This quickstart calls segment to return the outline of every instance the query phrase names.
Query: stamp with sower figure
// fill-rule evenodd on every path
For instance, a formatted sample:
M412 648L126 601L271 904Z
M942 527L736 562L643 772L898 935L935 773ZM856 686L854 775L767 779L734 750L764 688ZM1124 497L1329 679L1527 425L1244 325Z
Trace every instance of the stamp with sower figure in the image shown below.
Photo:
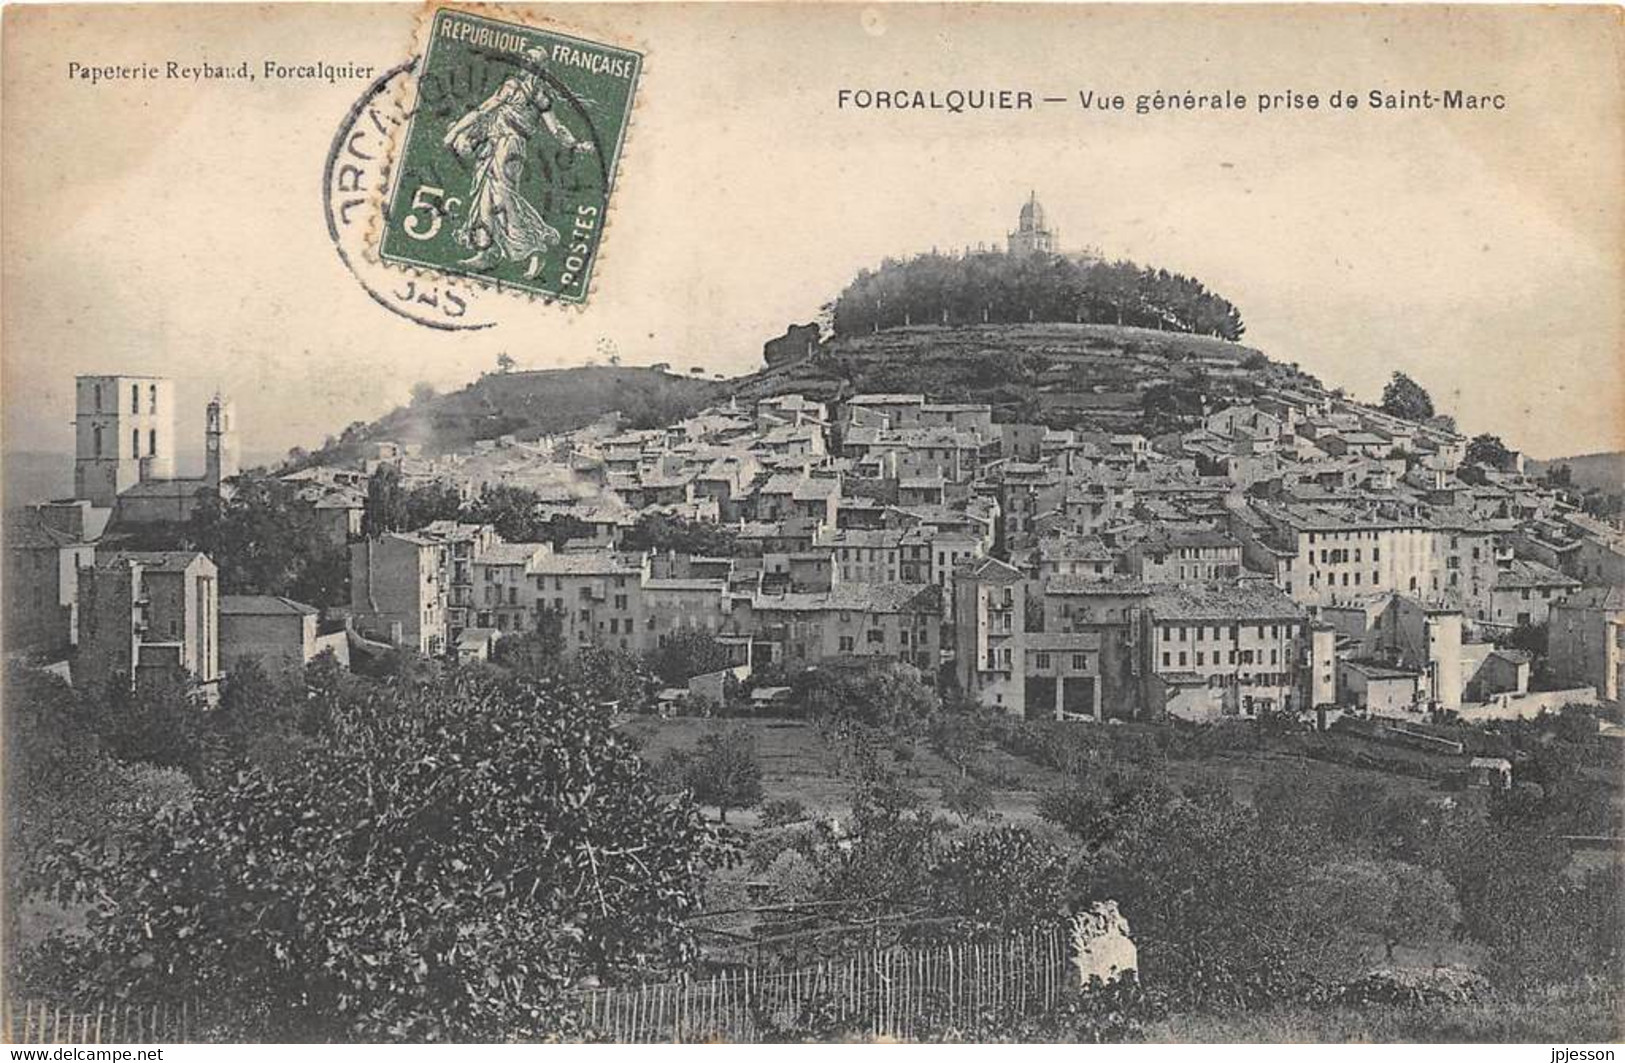
M618 161L625 138L643 58L637 52L467 10L445 7L431 14L407 127L396 149L377 253L388 264L459 275L565 302L584 303L604 230Z

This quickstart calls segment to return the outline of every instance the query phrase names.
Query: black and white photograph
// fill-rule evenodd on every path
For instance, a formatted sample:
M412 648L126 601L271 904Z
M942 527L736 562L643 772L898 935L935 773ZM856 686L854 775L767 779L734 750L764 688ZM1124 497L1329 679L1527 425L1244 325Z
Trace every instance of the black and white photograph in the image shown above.
M1625 1031L1625 28L1617 5L671 3L7 4L0 18L0 473L3 477L0 1033L10 1060L251 1061L267 1046L439 1045L447 1057L491 1045L1056 1045L1169 1061L1213 1045L1361 1045L1361 1055L1465 1044L1484 1063L1610 1061Z

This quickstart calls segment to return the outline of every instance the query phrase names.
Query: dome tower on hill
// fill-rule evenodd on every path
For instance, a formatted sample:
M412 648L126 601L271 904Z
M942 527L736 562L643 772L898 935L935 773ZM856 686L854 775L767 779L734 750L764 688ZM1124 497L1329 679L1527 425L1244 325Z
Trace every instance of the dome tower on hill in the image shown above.
M1019 257L1037 253L1061 255L1083 264L1102 261L1098 248L1088 247L1074 251L1061 250L1058 230L1048 223L1045 211L1034 190L1020 208L1017 227L1007 234L1007 250L1010 255Z
M1053 253L1058 244L1058 233L1048 227L1044 210L1033 191L1020 209L1017 228L1008 234L1008 252L1012 255L1025 255L1037 252Z

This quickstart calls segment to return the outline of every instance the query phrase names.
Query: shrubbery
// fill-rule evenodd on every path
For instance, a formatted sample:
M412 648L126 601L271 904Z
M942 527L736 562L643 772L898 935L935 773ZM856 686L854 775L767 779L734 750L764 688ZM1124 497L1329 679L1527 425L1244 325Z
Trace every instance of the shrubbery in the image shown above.
M569 687L464 669L421 686L373 685L341 693L331 708L326 741L306 749L301 768L274 777L248 766L119 836L82 840L54 851L48 868L56 889L93 905L89 942L61 941L34 958L29 984L60 999L185 1000L232 1019L239 1037L483 1041L558 1032L560 1017L549 1009L557 991L584 976L644 975L692 960L695 945L682 920L697 909L703 870L728 860L731 852L691 803L662 800L641 761L585 696Z

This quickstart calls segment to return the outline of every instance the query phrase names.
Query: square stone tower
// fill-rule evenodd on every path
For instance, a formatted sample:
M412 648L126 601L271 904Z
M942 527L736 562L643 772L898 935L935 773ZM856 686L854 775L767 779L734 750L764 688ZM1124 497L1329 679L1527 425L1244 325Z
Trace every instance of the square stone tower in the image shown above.
M120 374L81 376L76 379L76 435L75 496L99 507L112 507L119 493L143 479L173 479L175 466L175 403L173 382L166 378Z

